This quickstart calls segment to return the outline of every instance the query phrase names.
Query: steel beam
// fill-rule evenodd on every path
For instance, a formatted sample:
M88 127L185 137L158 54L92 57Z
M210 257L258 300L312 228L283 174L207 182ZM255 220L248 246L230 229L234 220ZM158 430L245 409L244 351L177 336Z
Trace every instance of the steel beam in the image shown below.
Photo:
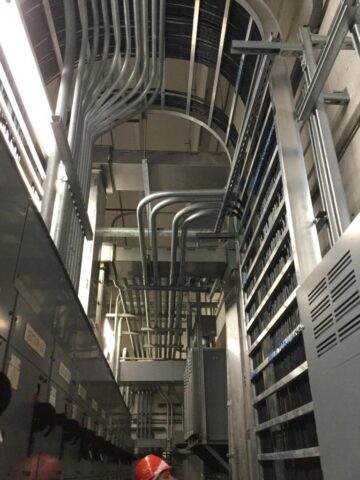
M226 263L226 254L225 249L220 247L215 250L213 249L202 248L190 249L187 253L187 261L197 263L206 263L210 264L215 263ZM116 247L115 261L122 262L140 262L140 252L139 248L133 247L134 248L124 247ZM170 253L169 249L163 248L158 248L158 254L159 262L170 262Z
M119 385L144 386L144 385L167 384L173 384L175 383L182 384L184 380L185 360L163 360L153 361L145 360L127 361L120 361L119 368Z
M295 56L302 56L302 45L299 43L281 42L257 41L237 40L232 41L231 54L259 55L261 54L266 55Z
M323 100L325 104L330 105L347 105L351 99L346 88L344 91L336 91L332 93L328 93L323 95Z
M128 284L125 290L129 290L164 291L170 291L193 292L197 292L210 293L210 287L182 286L181 285L175 286L148 285L134 285Z
M327 40L321 54L315 71L307 90L306 94L301 103L296 110L297 118L303 121L307 120L314 109L317 101L324 87L333 65L342 47L344 41L355 18L357 7L357 0L344 0L338 10L333 22L330 28Z
M229 161L226 153L220 152L196 152L168 151L152 151L146 151L146 157L149 168L153 165L182 165L186 166L223 167L228 167ZM108 164L110 159L113 165L126 164L141 166L143 159L143 150L129 150L111 149L107 146L96 145L93 150L93 165L103 165Z
M107 227L96 229L96 236L104 238L138 238L139 234L138 232L138 228L124 227ZM188 230L188 238L199 240L214 239L222 240L235 239L236 237L235 233L226 232L222 232L217 234L210 230L204 230L200 231L196 230ZM157 237L168 238L172 236L172 229L157 229ZM150 236L150 229L144 229L145 235Z
M88 217L86 205L85 201L79 180L76 167L72 155L66 135L64 126L60 116L52 116L51 124L59 152L62 160L65 166L66 173L77 215L84 234L87 240L93 240L93 234L90 222Z
M250 41L246 39L244 40L234 40L232 43L231 54L258 55L262 54L267 55L276 55L286 57L292 56L295 57L300 57L303 52L303 47L302 43L296 42L273 42L261 40L259 41ZM314 49L323 49L326 45L328 40L327 36L315 34L311 34L311 41ZM354 41L350 36L346 36L343 40L339 47L341 49L350 50L354 50Z

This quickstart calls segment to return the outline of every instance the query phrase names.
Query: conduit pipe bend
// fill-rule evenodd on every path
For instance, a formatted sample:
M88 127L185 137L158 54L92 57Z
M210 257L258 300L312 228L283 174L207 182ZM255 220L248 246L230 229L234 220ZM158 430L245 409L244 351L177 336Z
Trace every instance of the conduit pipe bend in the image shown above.
M201 210L193 214L186 219L183 224L181 233L180 246L180 263L178 279L177 284L179 285L183 284L185 277L186 248L187 238L187 232L190 224L199 219L208 216L215 216L218 214L219 208L213 208L213 206L209 206L209 208ZM177 292L176 313L176 321L169 326L170 340L169 344L171 344L173 336L170 332L171 327L172 328L176 329L181 327L181 314L183 299L183 293L185 293L181 291ZM171 352L171 347L169 350L170 357L175 355L175 348ZM179 335L175 335L175 343L177 340Z
M215 207L220 205L219 201L212 201L197 203L188 206L179 211L174 217L172 224L171 251L169 282L169 286L175 286L176 282L176 264L177 258L178 236L179 227L185 216L197 210L211 208ZM176 292L170 290L169 294L168 309L168 325L172 325L173 321L175 302ZM168 341L170 338L170 332L168 332Z
M115 368L115 377L118 381L118 371L120 358L121 346L120 344L121 340L121 335L122 319L125 318L127 326L129 332L130 340L133 351L134 356L136 355L133 336L131 330L129 322L129 318L134 318L133 314L128 314L126 307L126 303L124 297L122 289L116 280L113 280L113 285L117 288L118 292L118 296L116 302L116 307L117 309L115 313L115 326L119 321L120 325L120 331L118 332L115 331L115 350L117 358ZM123 312L122 314L119 314L118 309L118 304L119 300L121 301Z
M192 200L198 198L209 198L213 197L220 198L223 196L223 190L204 190L200 191L182 190L177 191L157 192L143 198L139 203L137 209L137 218L139 233L139 240L140 252L143 274L143 282L144 286L149 285L146 257L146 249L143 214L144 208L151 202L158 200L166 199L170 197L174 197L181 198L181 200L186 201ZM150 323L148 305L148 292L144 291L145 306L146 328L150 329ZM147 334L148 340L147 340L150 345L150 331L148 330Z
M158 257L157 242L157 216L161 209L176 203L182 203L186 201L186 199L179 197L171 197L164 200L155 205L151 212L150 219L151 246L152 252L153 266L154 284L159 285ZM178 224L182 217L184 215L190 212L201 208L205 208L209 204L204 202L205 203L192 205L186 207L176 214L173 221L171 256L171 267L170 272L174 272L174 266L176 262L176 254L178 230ZM161 304L161 291L155 291L155 322L159 317L159 308ZM170 273L170 281L169 285L173 285L175 281L175 277L172 282L172 276ZM169 297L173 298L175 292L170 292ZM215 197L209 196L209 201ZM175 251L175 259L172 257ZM174 231L174 220L176 226ZM160 334L156 337L160 339ZM173 302L171 299L171 306ZM216 205L218 205L217 201Z
M154 100L160 89L163 70L164 56L164 33L165 11L165 1L161 0L159 10L159 35L157 35L158 28L156 23L157 15L157 2L153 0L152 3L152 67L150 77L145 86L141 85L144 75L142 73L137 85L133 88L123 104L127 103L127 107L119 112L118 104L115 105L111 112L108 112L108 116L107 120L113 122L113 127L129 116L136 113L136 107L145 99L154 81L155 81L155 91L150 99L137 113L139 113L148 107ZM139 88L141 93L133 102L129 104L129 99L131 99ZM144 35L144 50L148 53L147 39L147 35ZM155 61L158 49L159 53L159 57L157 62ZM147 31L147 25L144 25L142 30ZM104 131L109 128L105 124ZM149 55L145 55L146 62ZM119 94L118 92L115 97L118 98ZM157 41L159 45L157 50Z

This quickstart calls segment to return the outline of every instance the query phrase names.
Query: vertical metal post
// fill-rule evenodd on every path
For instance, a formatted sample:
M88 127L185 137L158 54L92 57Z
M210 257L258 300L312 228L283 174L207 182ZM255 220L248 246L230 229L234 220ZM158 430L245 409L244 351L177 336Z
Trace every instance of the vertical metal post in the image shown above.
M146 198L150 193L149 172L148 163L147 159L142 159L142 172L143 176L144 192ZM149 300L149 294L147 290L145 290L144 293L145 315L147 320L147 326L150 326ZM150 230L150 224L151 206L150 201L146 206L147 212L148 224L149 232ZM147 335L147 342L149 346L151 343L150 333L148 330ZM150 348L147 348L145 354L150 357L152 353ZM156 299L157 305L159 300L155 292ZM151 231L149 234L149 242L151 238Z
M210 104L208 119L207 124L211 126L213 114L216 98L218 86L220 75L220 71L221 65L226 34L230 7L230 0L226 0L225 5L221 31L219 45L218 49L217 60L214 77L213 86Z
M99 339L101 339L102 312L104 292L105 274L105 266L102 262L100 265L98 277L98 286L96 303L95 324L95 331Z
M279 156L282 174L285 200L288 213L287 217L294 258L296 275L299 283L309 274L321 259L321 255L318 236L314 222L314 216L300 136L294 117L294 109L290 82L286 62L281 58L275 57L270 79L270 91L275 110L274 114L276 126Z
M224 293L225 297L226 333L227 377L228 401L229 461L231 476L231 480L259 480L259 471L256 453L256 445L253 427L254 420L252 412L251 399L251 386L249 380L250 375L249 366L243 308L240 293L238 289L238 277L231 280L227 289Z
M195 0L194 9L192 28L191 50L189 66L189 72L187 93L186 114L189 115L190 111L192 91L194 68L196 48L197 38L198 23L200 8L200 0Z
M360 19L358 19L358 20L353 26L351 30L353 37L353 41L356 49L360 57Z
M233 122L234 115L237 102L239 96L239 92L240 86L242 79L244 70L245 54L241 54L236 80L230 110L228 124L224 142L227 146L229 138L231 126ZM251 32L253 24L252 18L250 16L249 22L247 28L245 39L246 41L250 39Z
M331 244L335 243L350 223L350 216L344 190L332 135L323 99L323 94L321 93L316 103L316 108L310 116L310 128L312 131L311 139L316 143L314 145L316 169L319 177L318 180L321 185L320 190L324 195L323 202L328 216ZM300 35L304 48L305 74L307 85L309 85L313 77L316 70L316 65L309 28L300 28Z
M200 393L201 415L201 439L203 443L207 444L207 419L206 398L205 383L204 360L204 355L202 343L202 328L200 319L201 317L201 294L197 291L196 296L197 314L196 321L197 340L198 360L199 375L200 385Z

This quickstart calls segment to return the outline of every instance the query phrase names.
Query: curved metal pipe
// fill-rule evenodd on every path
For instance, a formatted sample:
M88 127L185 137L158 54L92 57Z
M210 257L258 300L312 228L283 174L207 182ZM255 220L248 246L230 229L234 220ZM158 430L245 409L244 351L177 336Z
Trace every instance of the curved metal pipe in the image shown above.
M214 206L219 204L219 202L210 202L206 202L196 203L188 206L179 211L173 218L172 227L170 266L169 283L170 286L174 286L176 280L175 276L176 272L177 250L178 242L178 234L179 226L184 216L196 210L215 207ZM173 321L175 302L176 292L170 290L169 294L168 305L168 325L172 325ZM168 341L170 338L168 333L168 335Z
M97 133L100 134L105 127L105 131L112 127L110 120L112 111L116 111L134 97L137 91L142 88L142 85L146 78L148 67L148 47L147 36L145 42L145 33L148 28L146 17L147 18L147 0L142 0L142 9L139 8L139 2L137 1L137 7L134 6L135 32L135 41L139 52L136 58L134 68L124 87L114 94L106 103L102 108L98 110L96 117L97 121ZM144 58L141 74L136 84L127 95L121 98L129 87L137 72L140 66L142 56ZM142 22L143 35L141 35L140 25ZM142 15L140 20L139 13ZM116 81L114 88L116 87L117 83ZM140 39L142 36L142 44ZM101 123L104 119L105 123Z
M186 200L188 199L208 197L221 197L225 193L221 190L212 190L194 191L187 190L183 191L158 192L147 196L140 201L137 208L137 218L139 233L139 238L140 252L143 274L143 281L144 285L148 285L148 275L146 261L146 253L145 238L143 218L143 211L146 206L153 201L175 196ZM148 292L144 291L146 326L148 328L150 328L150 323L148 305ZM148 343L150 344L150 331L147 332Z
M190 224L202 217L209 216L213 216L218 214L219 208L210 207L209 209L203 209L193 214L184 221L182 227L180 243L180 263L178 279L177 283L180 284L184 283L185 271L186 251L187 233ZM174 328L181 327L181 312L184 292L178 292L176 306L176 319L174 325L170 325L169 329L174 326ZM170 347L169 354L170 352L170 357L175 354L175 350L172 351ZM173 336L170 332L169 343L171 344ZM175 335L175 339L177 339L177 335Z
M131 330L129 322L129 318L134 318L133 314L128 314L125 301L124 298L122 289L116 280L113 280L113 285L117 288L120 300L121 300L123 310L123 314L118 314L118 318L120 318L121 322L123 317L124 319L125 317L128 330L130 332L132 331ZM133 335L130 333L130 340L134 355L135 355L135 349ZM119 356L119 360L120 358L120 344L119 342L118 348ZM121 332L119 341L120 343L121 337Z
M151 247L152 249L154 284L158 285L159 280L157 246L157 227L156 222L159 211L167 206L177 203L185 202L184 198L178 197L171 197L173 198L166 199L160 202L152 209L150 217ZM209 203L200 203L202 204L197 204L186 207L176 214L173 221L173 230L171 252L170 285L175 281L175 277L172 281L172 274L175 270L174 268L176 261L176 252L178 229L178 223L182 216L194 210L201 208L205 208ZM159 306L161 299L161 291L155 291L155 319L158 319ZM169 313L170 311L170 302L173 303L174 292L170 292L169 299ZM161 334L156 337L160 340ZM172 257L175 251L175 259ZM209 200L214 197L209 196ZM174 233L174 228L176 228L176 233ZM175 220L175 227L174 225Z
M146 269L146 256L145 239L143 217L144 208L150 203L157 200L166 199L170 197L176 197L184 201L188 201L196 199L209 198L209 199L215 197L220 198L224 195L224 190L183 190L175 191L157 192L144 197L139 203L137 207L137 219L139 234L140 252L143 270L144 284L148 285L148 277Z
M129 105L129 101L134 95L138 89L140 80L142 84L144 82L143 75L141 75L137 85L133 88L128 96L123 100L122 104L128 103L124 109L119 110L119 104L114 105L113 112L108 114L106 120L107 123L101 125L102 132L114 127L123 121L130 115L134 115L136 112L136 108L145 98L153 83L154 79L156 79L155 96L153 95L149 101L138 111L140 112L147 108L156 96L161 85L161 80L163 68L164 54L164 38L160 36L159 49L159 59L157 63L155 60L156 54L157 26L156 22L157 14L157 2L153 0L152 3L152 68L149 80L147 81L147 85L141 89L140 95ZM164 0L161 0L160 7L160 13L159 30L162 34L164 31L165 13L165 5ZM146 52L148 51L147 42L145 44ZM145 55L145 59L147 60L147 55ZM114 97L117 98L118 94Z

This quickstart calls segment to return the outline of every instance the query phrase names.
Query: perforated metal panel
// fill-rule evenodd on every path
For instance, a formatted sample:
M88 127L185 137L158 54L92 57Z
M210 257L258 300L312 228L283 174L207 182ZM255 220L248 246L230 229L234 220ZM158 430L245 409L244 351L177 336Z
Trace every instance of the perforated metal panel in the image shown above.
M304 335L319 441L324 476L327 480L350 479L357 478L360 470L360 459L357 448L360 444L360 280L360 215L358 215L346 232L299 289L297 294L301 320L305 327Z

